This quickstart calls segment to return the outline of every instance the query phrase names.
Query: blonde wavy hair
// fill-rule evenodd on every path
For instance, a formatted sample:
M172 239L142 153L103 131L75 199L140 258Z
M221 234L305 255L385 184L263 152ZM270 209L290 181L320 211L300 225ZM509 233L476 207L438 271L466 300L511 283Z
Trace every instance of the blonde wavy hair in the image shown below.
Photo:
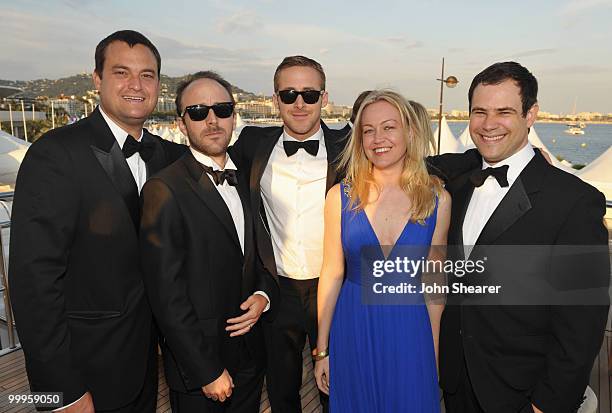
M380 189L372 177L372 164L367 157L363 145L363 131L361 120L363 112L370 104L380 101L386 101L395 107L399 112L407 149L403 164L403 169L400 179L400 186L412 201L411 221L421 223L434 212L436 202L436 198L442 189L442 182L437 177L429 175L424 159L430 154L430 148L435 148L435 142L431 128L429 115L423 106L416 102L408 101L398 93L390 90L374 90L365 98L357 114L352 132L347 145L341 155L338 168L345 173L350 201L348 206L354 210L365 208L371 189L375 190L379 195Z

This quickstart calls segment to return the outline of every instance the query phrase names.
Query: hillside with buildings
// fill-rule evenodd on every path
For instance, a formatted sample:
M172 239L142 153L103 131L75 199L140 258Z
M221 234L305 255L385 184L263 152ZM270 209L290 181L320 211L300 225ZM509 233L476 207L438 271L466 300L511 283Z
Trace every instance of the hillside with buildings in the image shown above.
M93 87L92 75L88 73L79 74L54 80L48 79L41 79L26 81L0 80L0 110L7 110L10 103L14 110L19 110L22 100L26 110L31 110L33 105L38 110L50 111L51 103L56 111L63 112L70 117L76 117L93 110L98 100L98 93ZM233 94L237 102L237 110L245 119L258 118L276 118L278 114L273 104L271 96L258 95L242 89L236 85L232 85ZM161 87L155 116L174 116L175 108L175 91L179 83L186 79L187 75L176 77L167 76L162 74L160 78ZM350 114L351 107L335 104L331 101L323 111L326 117L347 118Z
M44 110L50 115L51 103L55 110L70 117L78 117L93 110L98 101L97 91L93 87L93 82L91 73L82 73L75 75L54 80L48 79L39 79L27 81L0 80L0 110L8 110L8 105L12 105L12 110L20 110L22 100L26 110ZM278 118L278 114L270 96L257 95L242 89L236 85L232 85L233 92L237 105L237 110L244 119ZM179 83L189 76L171 77L162 74L160 79L161 87L158 103L154 117L170 117L175 115L175 91ZM591 112L578 113L570 115L562 115L539 111L539 120L550 121L565 121L608 122L612 121L612 114L606 114ZM337 105L330 101L323 111L324 118L346 119L350 116L351 106ZM448 110L445 114L448 120L468 120L468 111ZM438 109L428 109L433 120L438 118Z

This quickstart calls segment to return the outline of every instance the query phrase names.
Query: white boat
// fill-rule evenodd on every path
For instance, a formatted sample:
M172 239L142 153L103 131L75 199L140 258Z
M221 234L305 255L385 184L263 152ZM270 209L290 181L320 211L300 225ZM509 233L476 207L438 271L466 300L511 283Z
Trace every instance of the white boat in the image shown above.
M567 128L564 132L571 135L584 135L585 133L583 129L580 125L576 126L571 126Z
M571 135L584 135L584 130L583 130L586 126L585 122L575 120L571 121L566 124L568 127L564 132ZM577 98L575 98L573 108L572 114L572 118L576 119L576 108Z

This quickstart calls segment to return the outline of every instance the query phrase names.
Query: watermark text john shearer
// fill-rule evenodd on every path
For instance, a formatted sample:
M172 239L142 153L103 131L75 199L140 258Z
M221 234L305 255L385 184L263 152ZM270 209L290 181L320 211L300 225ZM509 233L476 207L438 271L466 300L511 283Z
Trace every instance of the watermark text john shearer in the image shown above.
M452 284L452 285L420 283L420 286L403 282L395 285L386 285L382 283L373 283L373 292L376 294L447 294L453 293L460 294L499 294L501 286L497 285L470 285L459 283Z

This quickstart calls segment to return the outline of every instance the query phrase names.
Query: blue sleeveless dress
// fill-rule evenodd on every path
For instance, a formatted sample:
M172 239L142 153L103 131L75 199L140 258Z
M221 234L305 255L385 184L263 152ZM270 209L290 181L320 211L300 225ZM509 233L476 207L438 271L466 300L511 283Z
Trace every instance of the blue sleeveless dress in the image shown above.
M380 259L385 259L375 233L364 210L352 211L348 208L349 199L345 193L345 184L341 183L342 206L341 219L341 237L346 263L345 279L338 298L331 327L329 347L330 359L330 409L332 413L346 412L357 413L437 413L441 410L432 333L428 313L422 297L419 304L403 305L379 305L364 304L362 295L361 260L362 247L378 247ZM425 220L425 225L409 222L403 230L387 259L393 259L399 247L406 245L430 246L436 221L437 205L434 213Z

